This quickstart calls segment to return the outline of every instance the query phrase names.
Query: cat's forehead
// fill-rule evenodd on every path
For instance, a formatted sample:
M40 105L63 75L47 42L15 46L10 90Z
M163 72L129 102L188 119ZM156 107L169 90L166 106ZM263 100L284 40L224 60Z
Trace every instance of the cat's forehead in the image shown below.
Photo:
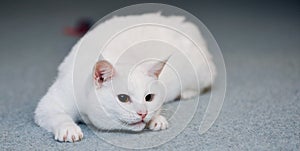
M125 93L133 95L138 95L143 94L146 92L148 83L150 79L146 74L139 71L126 71L120 72L123 70L116 70L117 74L115 78L113 78L112 82L114 91L117 93Z

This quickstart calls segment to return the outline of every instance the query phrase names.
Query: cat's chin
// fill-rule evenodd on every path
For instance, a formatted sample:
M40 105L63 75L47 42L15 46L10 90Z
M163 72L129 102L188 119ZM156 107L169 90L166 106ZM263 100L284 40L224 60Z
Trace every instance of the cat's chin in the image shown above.
M143 130L146 126L146 122L142 121L138 122L129 124L126 124L125 128L131 130L131 131L135 131L138 132Z
M138 132L143 130L146 126L146 124L144 123L140 123L142 124L139 124L131 126L130 127L131 130L134 131Z

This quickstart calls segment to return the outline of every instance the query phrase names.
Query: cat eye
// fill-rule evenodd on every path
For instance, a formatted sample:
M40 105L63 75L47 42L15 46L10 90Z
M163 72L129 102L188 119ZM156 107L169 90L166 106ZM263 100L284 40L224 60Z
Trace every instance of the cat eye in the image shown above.
M119 101L123 102L126 103L124 102L129 102L129 100L130 100L128 95L124 94L119 94L118 97Z
M154 94L149 94L145 96L145 101L150 102L153 100L154 96Z

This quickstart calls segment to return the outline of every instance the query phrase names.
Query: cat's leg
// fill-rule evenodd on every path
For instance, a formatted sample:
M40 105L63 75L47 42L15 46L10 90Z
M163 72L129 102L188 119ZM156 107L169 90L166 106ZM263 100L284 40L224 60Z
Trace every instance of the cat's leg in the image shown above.
M39 103L35 111L35 122L40 126L53 133L55 137L55 140L67 142L73 142L81 140L83 136L83 134L80 128L74 121L76 116L75 115L77 111L72 104L70 100L63 100L60 94L55 87L55 83L49 90L48 92L42 99Z
M212 87L210 84L209 86L202 88L200 91L195 89L187 89L182 92L180 96L180 99L184 99L183 100L192 98L201 94L203 94L207 93L211 91L211 87Z
M192 98L200 94L200 91L191 89L187 89L185 90L181 93L180 98L183 99L183 100Z
M151 129L149 130L154 130L154 131L167 129L169 125L168 122L164 116L157 114L159 115L156 115L153 117L152 118L147 125L147 128Z

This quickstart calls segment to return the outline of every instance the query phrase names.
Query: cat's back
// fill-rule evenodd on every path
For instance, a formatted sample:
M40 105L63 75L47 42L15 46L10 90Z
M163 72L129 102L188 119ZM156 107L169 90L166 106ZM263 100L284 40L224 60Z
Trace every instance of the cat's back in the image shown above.
M81 40L90 36L97 36L101 37L101 34L105 34L104 30L113 29L120 29L114 36L109 39L107 39L106 46L99 47L97 51L102 51L103 58L114 64L121 61L127 63L136 63L138 60L149 57L153 58L162 59L166 58L171 55L169 62L178 72L188 84L195 83L188 75L193 72L199 75L200 83L202 85L207 85L206 81L210 74L214 77L216 73L212 58L207 48L206 43L201 34L201 32L194 23L188 21L182 16L164 16L159 13L149 13L149 14L122 16L116 16L101 23L88 32ZM60 75L71 75L73 69L74 59L78 50L80 41L73 47L73 48L69 55L65 59L59 68ZM158 47L143 47L139 47L143 49L136 51L130 49L137 45L153 41L164 43L180 51L172 50L153 50ZM171 82L169 77L170 72L175 69L168 68L163 76L171 84L176 79L175 76ZM135 25L128 28L124 29L125 25L132 24L136 22L145 22L142 24ZM89 63L87 68L92 69L93 64ZM84 50L88 53L94 50ZM186 68L192 65L190 69Z
M195 89L199 88L201 89L211 84L216 74L215 66L212 60L212 57L208 50L206 42L197 26L194 23L187 21L185 17L181 16L164 16L159 13L150 13L141 15L123 16L115 17L103 23L102 28L119 26L123 24L133 24L130 28L123 29L114 37L109 41L110 45L108 45L102 53L103 57L113 63L123 62L124 63L136 63L146 58L166 59L170 56L168 63L170 65L165 68L160 77L165 83L169 90L173 91L177 91L181 89ZM171 47L159 47L156 45L165 45L165 44ZM134 22L139 22L140 24L134 24Z

